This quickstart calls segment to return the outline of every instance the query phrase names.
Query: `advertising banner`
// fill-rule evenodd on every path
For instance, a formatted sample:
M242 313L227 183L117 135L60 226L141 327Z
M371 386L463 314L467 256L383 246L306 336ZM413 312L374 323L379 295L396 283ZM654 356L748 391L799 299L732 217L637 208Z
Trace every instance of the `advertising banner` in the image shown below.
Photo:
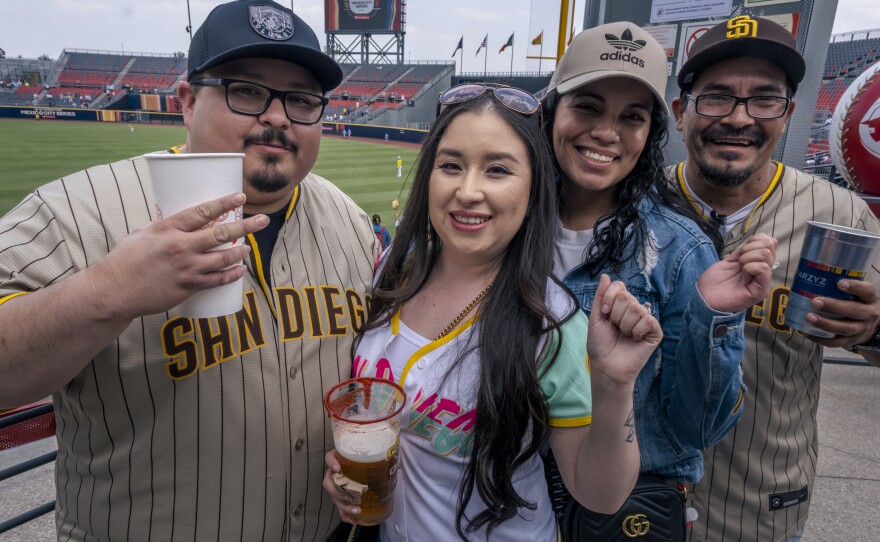
M401 0L325 0L325 32L359 32L388 33L401 31Z

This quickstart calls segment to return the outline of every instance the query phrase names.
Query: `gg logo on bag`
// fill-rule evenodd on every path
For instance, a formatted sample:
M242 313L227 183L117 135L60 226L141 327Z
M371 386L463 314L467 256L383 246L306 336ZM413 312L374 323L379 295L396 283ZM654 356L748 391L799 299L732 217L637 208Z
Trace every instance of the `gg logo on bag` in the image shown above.
M756 37L757 33L758 22L748 16L741 16L730 19L727 23L728 30L726 35L727 39L746 37Z
M622 530L625 536L629 538L635 538L644 536L648 533L650 526L650 522L645 514L632 514L625 518L622 523Z

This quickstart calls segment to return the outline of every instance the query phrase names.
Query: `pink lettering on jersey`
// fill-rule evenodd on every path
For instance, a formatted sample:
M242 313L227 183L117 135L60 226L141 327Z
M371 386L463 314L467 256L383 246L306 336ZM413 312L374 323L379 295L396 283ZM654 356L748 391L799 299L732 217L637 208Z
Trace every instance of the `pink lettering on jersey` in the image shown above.
M390 362L387 358L381 358L376 364L374 374L375 378L383 379L396 382ZM368 359L357 354L352 364L352 374L354 378L360 378L368 376L368 371L371 364Z
M468 457L473 449L472 431L476 420L476 409L462 413L462 408L455 400L439 397L437 393L426 396L422 389L419 389L411 405L407 422L408 427L417 435L430 442L434 452L439 455L446 456L454 453L461 457Z
M414 410L420 413L424 414L427 409L434 404L437 398L437 394L435 393L430 396L422 401L420 401L422 395L420 389L416 398L413 402L413 406Z
M447 426L448 428L453 430L461 428L462 431L471 431L476 421L476 409L464 413L451 421Z
M450 412L454 414L460 414L461 408L456 402L445 398L441 398L435 409L428 413L428 417L440 424L444 424L443 420L440 419L441 414L445 412Z
M376 365L375 374L376 378L383 379L391 381L396 381L392 370L390 361L386 358L381 358Z

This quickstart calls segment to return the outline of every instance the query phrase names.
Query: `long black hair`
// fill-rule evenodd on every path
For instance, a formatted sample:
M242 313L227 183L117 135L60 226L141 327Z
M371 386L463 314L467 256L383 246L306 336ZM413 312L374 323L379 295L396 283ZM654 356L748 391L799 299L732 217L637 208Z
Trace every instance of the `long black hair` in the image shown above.
M541 365L536 360L542 336L549 332L558 334L560 324L546 305L547 281L552 269L552 248L558 207L553 163L549 148L544 138L538 113L528 116L512 111L495 100L492 92L488 91L476 98L448 107L440 114L422 146L409 198L396 237L376 284L364 331L387 325L398 309L417 294L426 282L438 258L442 243L433 231L433 240L428 239L428 232L432 232L429 215L429 184L440 140L456 117L465 113L488 113L500 116L528 149L532 178L526 217L508 246L493 284L480 309L478 345L480 368L472 453L462 479L456 514L456 529L462 540L485 526L488 534L501 523L515 516L520 507L535 509L537 505L521 497L513 486L513 473L538 451L546 439L549 425L546 400L539 383L539 372L550 366L558 353L560 341L554 341L553 351L540 353ZM472 517L466 517L465 510L476 491L488 507ZM462 362L463 352L453 365L453 370Z
M597 230L585 254L586 268L593 278L603 271L618 273L626 261L633 259L649 237L644 221L639 217L639 208L646 197L653 198L696 223L712 242L719 256L722 249L721 235L691 207L678 190L669 183L665 177L663 149L668 136L667 114L654 97L654 105L651 115L648 137L643 150L632 170L624 179L615 186L616 208L609 213L598 218L597 223L608 219L608 225ZM552 146L554 121L562 96L554 89L542 101L545 135ZM554 161L559 180L560 207L566 206L564 185L566 178L557 161Z

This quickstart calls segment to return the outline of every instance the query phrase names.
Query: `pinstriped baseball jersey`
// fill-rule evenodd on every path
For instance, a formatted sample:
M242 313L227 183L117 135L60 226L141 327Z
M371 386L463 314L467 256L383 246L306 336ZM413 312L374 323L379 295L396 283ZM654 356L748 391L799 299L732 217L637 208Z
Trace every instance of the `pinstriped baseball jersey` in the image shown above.
M689 541L724 542L784 541L806 522L810 497L814 489L818 447L816 416L819 396L823 349L784 324L784 311L799 261L808 219L880 233L880 224L864 202L854 193L794 169L777 164L777 172L752 213L724 236L724 255L730 254L751 235L764 233L778 239L777 257L781 264L773 273L771 289L768 298L753 306L746 315L746 349L742 363L747 392L741 421L718 445L704 452L705 474L693 489L694 505L700 516L691 529ZM667 171L686 197L690 196L680 165ZM879 257L868 270L866 280L880 286L880 261Z
M244 279L243 310L227 317L194 320L181 317L174 310L137 319L55 396L59 451L56 469L57 499L56 520L59 540L272 540L323 540L338 521L333 504L321 489L325 450L332 448L332 435L322 408L322 392L350 374L352 325L363 320L379 245L366 216L352 201L324 179L310 173L297 188L271 258L271 291L262 274L260 259L270 257L254 249ZM79 172L38 189L0 221L0 302L14 303L14 296L56 283L99 260L131 231L156 217L144 159L136 158Z

